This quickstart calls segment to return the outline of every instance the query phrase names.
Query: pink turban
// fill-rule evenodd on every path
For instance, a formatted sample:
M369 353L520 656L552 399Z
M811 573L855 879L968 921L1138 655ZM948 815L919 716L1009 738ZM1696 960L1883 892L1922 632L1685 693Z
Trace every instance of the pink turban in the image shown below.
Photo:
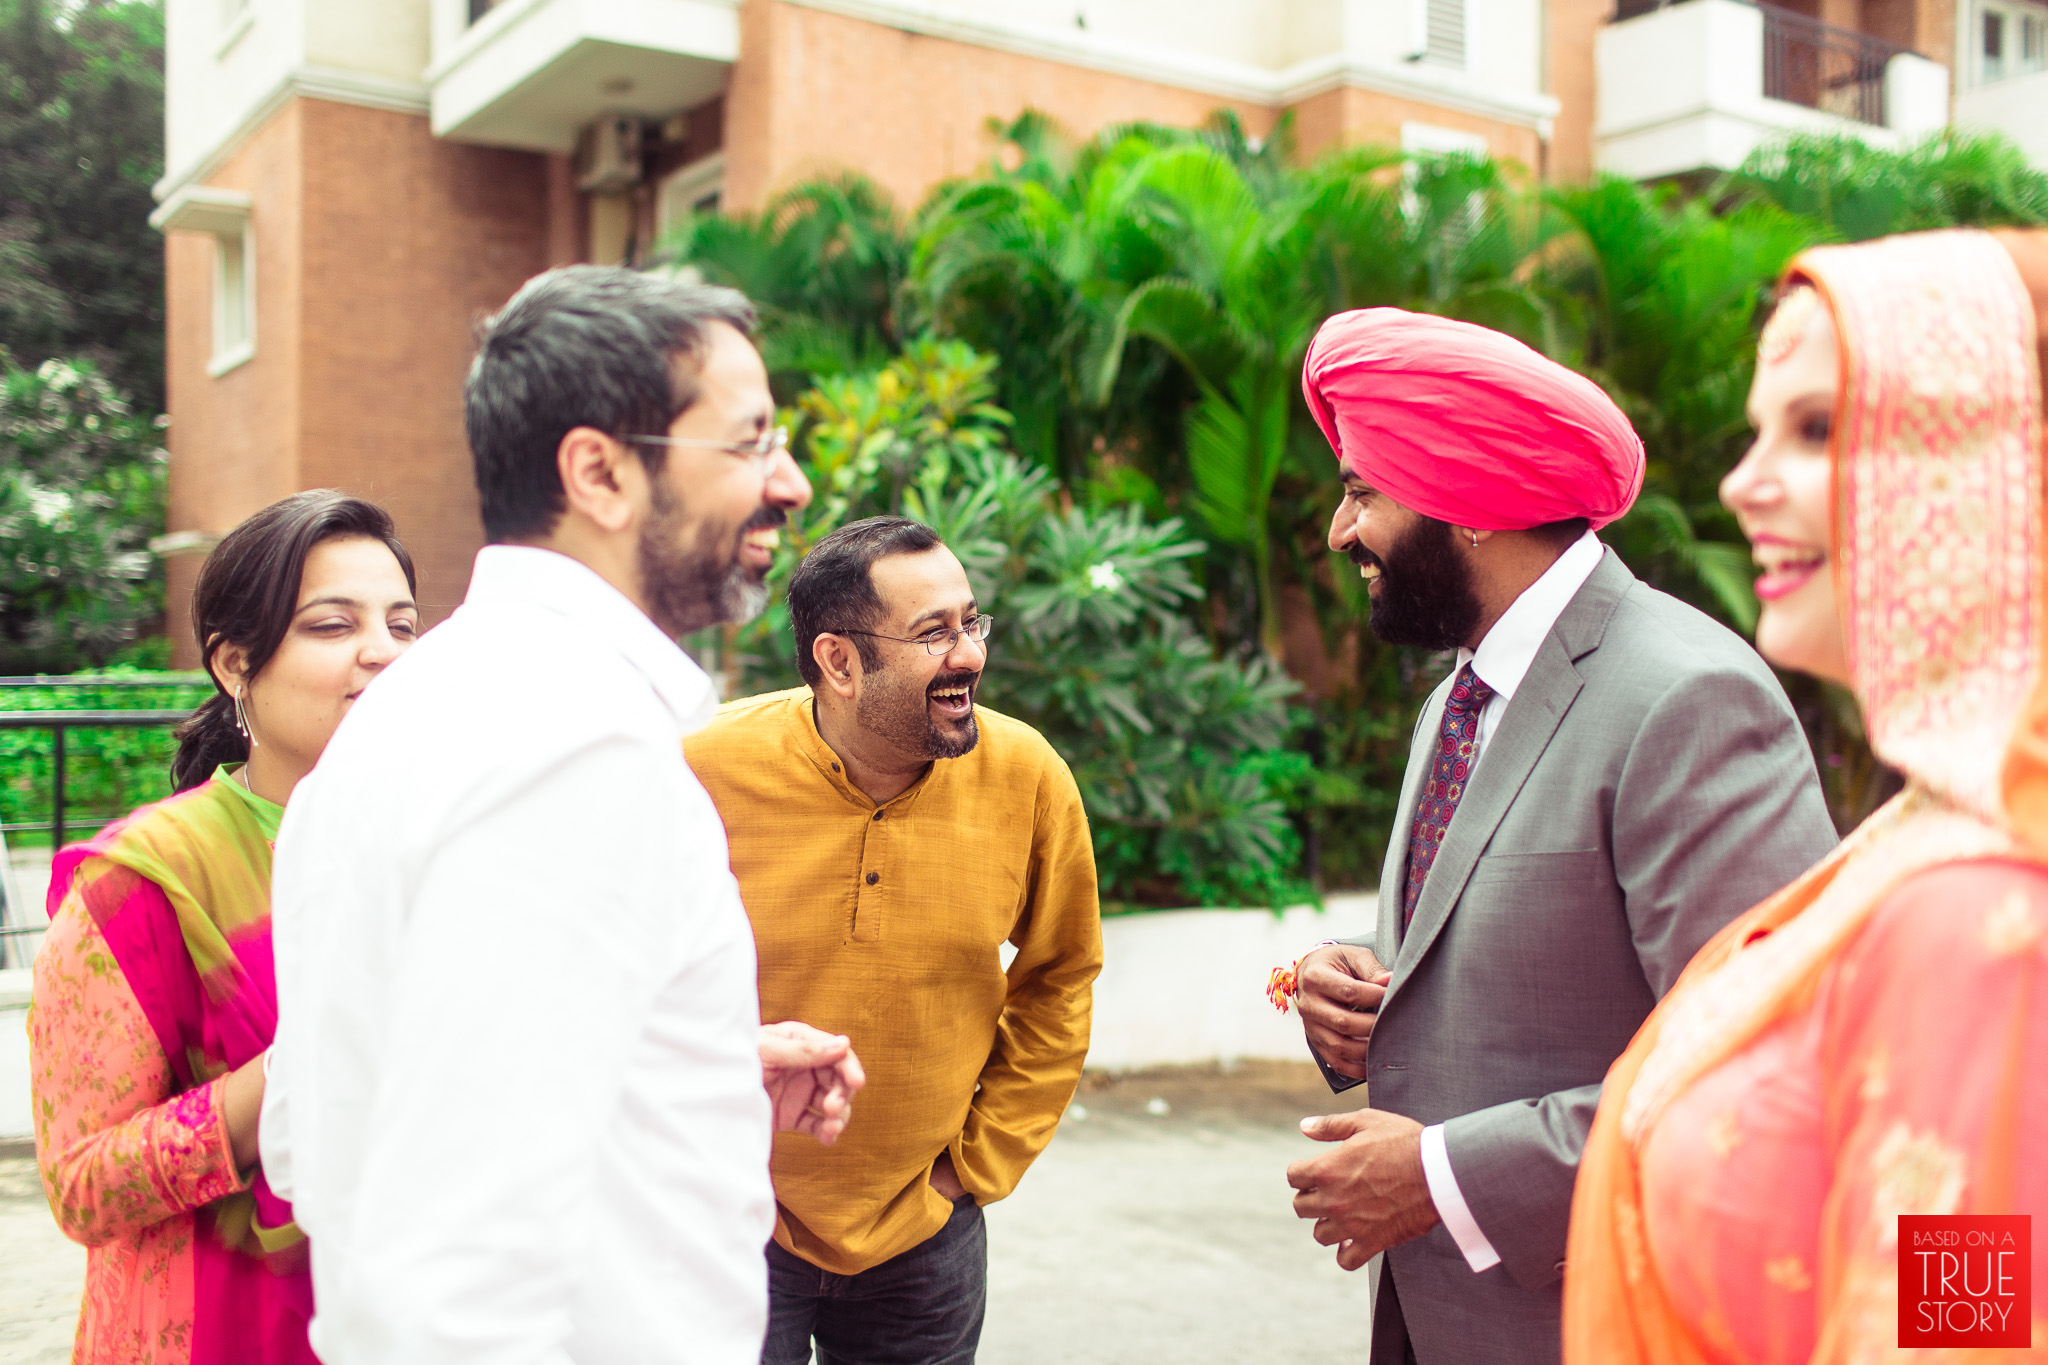
M1517 530L1582 517L1598 529L1626 513L1641 488L1645 465L1643 445L1624 415L1596 384L1504 334L1465 322L1388 307L1344 312L1326 320L1309 346L1302 383L1309 408L1345 467L1406 508L1454 525L1483 530Z

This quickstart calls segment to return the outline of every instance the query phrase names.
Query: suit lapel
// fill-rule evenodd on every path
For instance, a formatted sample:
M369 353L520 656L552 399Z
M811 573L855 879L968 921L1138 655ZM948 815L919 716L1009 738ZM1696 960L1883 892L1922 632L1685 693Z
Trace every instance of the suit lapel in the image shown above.
M1545 639L1483 753L1432 866L1408 933L1399 940L1397 979L1411 973L1449 919L1474 868L1583 685L1574 661L1596 648L1621 597L1635 580L1610 549Z

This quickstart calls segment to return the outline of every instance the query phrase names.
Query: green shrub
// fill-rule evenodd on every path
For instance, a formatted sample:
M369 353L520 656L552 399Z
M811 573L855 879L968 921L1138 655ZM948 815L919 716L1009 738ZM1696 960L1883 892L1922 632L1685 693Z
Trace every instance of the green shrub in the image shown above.
M70 728L67 732L66 816L68 840L85 836L107 820L170 794L169 766L176 746L169 727ZM213 692L212 686L192 675L116 667L76 682L54 677L45 684L0 688L0 711L192 709ZM52 819L53 737L48 730L0 729L0 824L42 823ZM16 831L6 835L11 847L48 845L48 831ZM108 686L94 680L149 680L150 686Z
M1072 506L1050 474L1007 448L1008 414L992 404L994 362L961 343L922 340L880 370L824 379L799 402L800 444L816 494L812 506L793 520L771 577L774 604L757 623L694 640L699 655L727 674L728 696L796 684L783 590L794 565L817 539L846 522L883 513L905 514L934 527L963 561L982 608L999 619L981 695L985 703L1036 726L1071 765L1090 814L1106 900L1152 904L1283 904L1313 897L1295 874L1300 847L1269 773L1286 737L1293 683L1264 659L1217 659L1187 616L1201 592L1187 566L1204 548L1178 520L1154 521L1139 506Z

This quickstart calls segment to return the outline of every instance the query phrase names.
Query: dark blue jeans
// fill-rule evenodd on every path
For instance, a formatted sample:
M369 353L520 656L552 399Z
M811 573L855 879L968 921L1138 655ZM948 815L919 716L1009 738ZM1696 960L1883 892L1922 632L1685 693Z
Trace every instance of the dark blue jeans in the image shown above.
M762 1354L763 1365L810 1365L814 1338L819 1365L973 1365L986 1306L986 1233L982 1213L972 1196L961 1196L945 1226L925 1242L856 1275L828 1273L771 1242L767 1248L770 1293L769 1322Z

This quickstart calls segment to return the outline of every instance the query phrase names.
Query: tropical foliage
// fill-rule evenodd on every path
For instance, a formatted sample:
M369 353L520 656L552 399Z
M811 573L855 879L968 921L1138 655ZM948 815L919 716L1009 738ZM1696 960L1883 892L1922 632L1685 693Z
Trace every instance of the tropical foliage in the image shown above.
M1267 778L1288 731L1287 701L1296 686L1263 657L1218 659L1188 620L1187 607L1201 596L1188 565L1205 548L1175 519L1152 521L1139 506L1064 505L1052 475L1008 449L1009 414L992 403L994 361L957 341L919 339L879 370L828 378L803 395L798 410L816 500L790 525L771 577L775 603L761 621L696 642L700 653L732 673L730 691L751 692L796 683L781 588L810 543L849 520L885 513L910 515L936 528L965 564L980 607L999 619L980 700L1036 726L1069 760L1091 817L1106 898L1278 904L1313 893L1295 874L1299 851L1293 829Z
M2048 223L2048 180L2000 139L1945 133L1900 153L1872 150L1853 140L1805 139L1769 149L1701 193L1605 178L1584 185L1537 185L1520 169L1477 158L1407 158L1387 149L1350 149L1301 165L1286 124L1260 143L1224 114L1200 130L1128 124L1073 145L1040 115L993 129L999 151L983 172L940 188L907 217L855 176L798 186L755 217L697 220L668 243L669 260L763 297L765 345L785 394L812 411L852 375L925 336L955 337L995 360L995 399L1011 416L1009 447L1073 508L1139 508L1151 524L1177 517L1207 545L1181 562L1198 594L1176 612L1215 660L1286 667L1308 690L1284 749L1238 761L1290 809L1310 870L1328 883L1372 880L1417 700L1442 666L1372 640L1357 579L1333 570L1321 533L1335 496L1335 465L1297 394L1302 354L1320 319L1347 308L1393 304L1499 327L1596 378L1630 415L1649 449L1649 478L1635 510L1605 534L1639 574L1746 631L1756 619L1746 548L1717 498L1718 482L1742 450L1755 325L1785 264L1806 245L1951 224ZM1883 789L1845 699L1793 679L1840 818L1854 819ZM831 466L841 494L910 507L916 480L902 468L854 459ZM832 461L815 420L806 453Z

